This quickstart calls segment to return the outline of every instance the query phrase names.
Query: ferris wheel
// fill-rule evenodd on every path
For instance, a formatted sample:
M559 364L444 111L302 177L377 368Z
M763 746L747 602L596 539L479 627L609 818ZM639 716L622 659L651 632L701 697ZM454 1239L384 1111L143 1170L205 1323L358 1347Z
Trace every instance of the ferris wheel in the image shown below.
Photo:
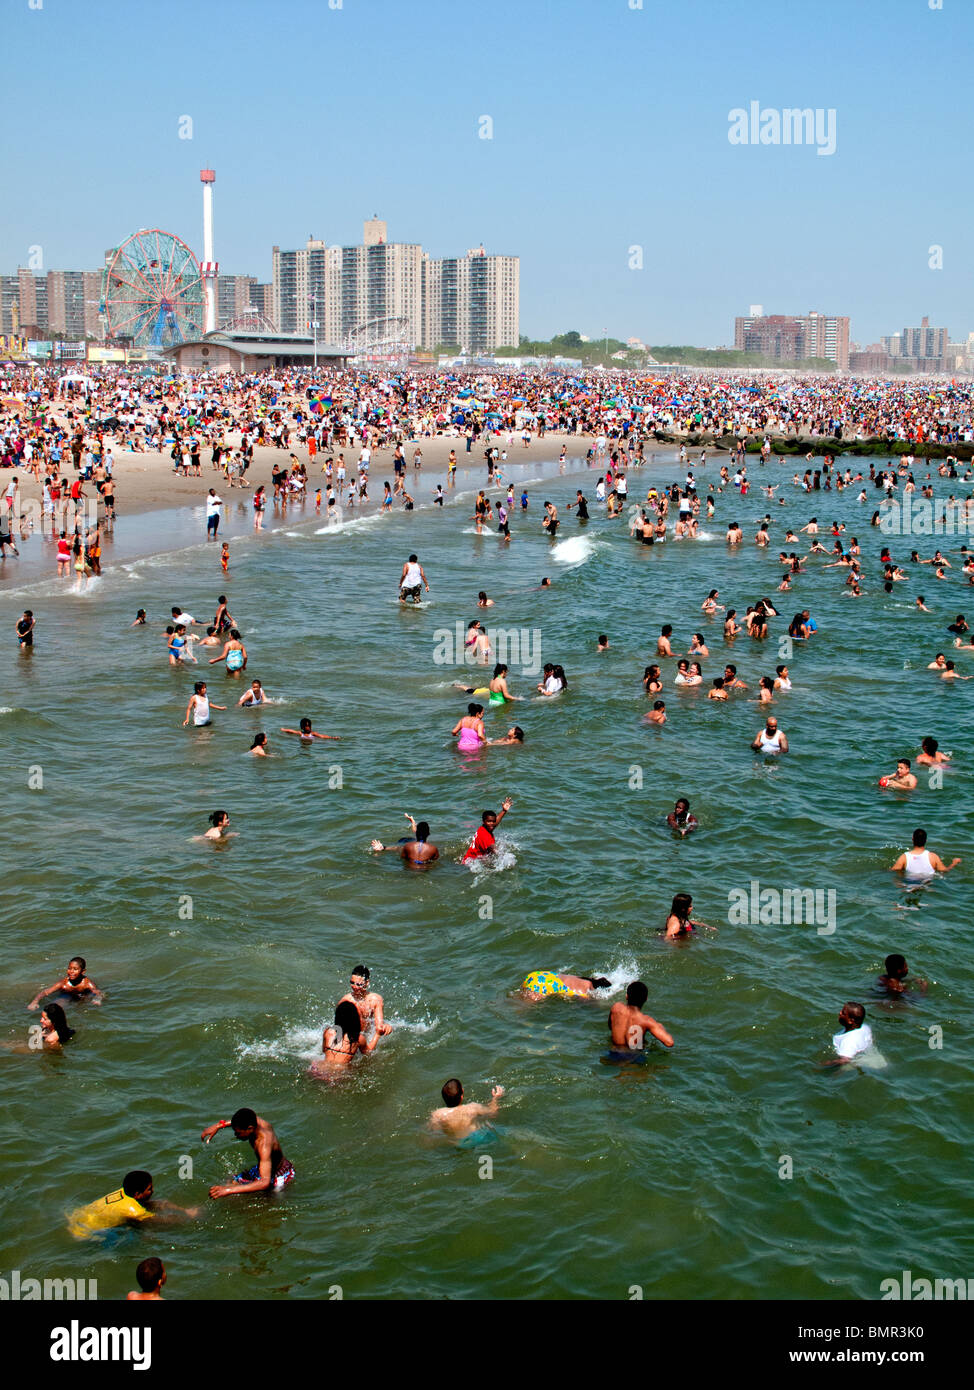
M158 229L138 231L119 246L107 264L104 276L103 298L109 336L129 339L137 346L163 347L199 337L202 329L204 309L204 290L200 266L191 250L180 238Z

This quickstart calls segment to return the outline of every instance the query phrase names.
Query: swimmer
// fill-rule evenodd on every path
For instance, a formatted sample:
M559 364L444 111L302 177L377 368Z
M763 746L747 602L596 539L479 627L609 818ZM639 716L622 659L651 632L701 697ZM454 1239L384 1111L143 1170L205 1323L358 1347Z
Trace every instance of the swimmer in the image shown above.
M768 755L772 754L785 753L789 750L788 740L784 732L778 729L778 720L773 716L769 716L763 729L758 732L751 745L752 749Z
M877 986L888 994L898 996L908 993L915 989L926 993L928 981L915 977L908 981L908 965L905 957L900 954L890 954L885 959L884 965L885 973L877 978Z
M441 1092L444 1105L430 1113L429 1128L442 1131L456 1141L479 1128L477 1121L494 1117L498 1112L500 1099L506 1094L503 1086L493 1086L491 1092L491 1102L488 1106L474 1102L465 1102L462 1083L454 1077L445 1083Z
M75 1030L69 1027L62 1006L56 1003L51 1003L43 1007L39 1017L40 1033L40 1045L43 1050L59 1051L75 1034ZM37 1050L37 1042L31 1042L27 1050ZM32 1032L37 1026L32 1025Z
M642 981L634 981L627 986L626 1003L618 1002L612 1005L608 1019L611 1041L610 1057L617 1060L629 1060L642 1053L647 1032L668 1048L674 1047L674 1040L664 1027L654 1019L642 1012L642 1007L648 997L648 988Z
M689 802L686 798L679 798L676 803L673 810L667 816L667 823L671 829L679 831L682 837L698 827L698 820L691 814Z
M262 705L265 701L267 697L260 680L254 679L251 684L251 689L245 692L238 701L238 707L254 707Z
M230 1119L216 1122L202 1131L201 1139L208 1144L215 1133L222 1129L230 1127L238 1141L250 1144L258 1161L253 1167L236 1175L231 1184L211 1186L209 1196L214 1199L252 1192L279 1190L295 1177L293 1166L284 1156L275 1132L269 1123L249 1108L239 1108Z
M912 849L901 854L890 868L894 872L903 872L907 881L922 882L932 879L936 872L946 873L962 862L960 857L955 857L950 864L945 864L936 853L926 848L927 831L918 827L912 833Z
M691 915L692 909L692 896L685 893L678 893L673 897L670 910L664 928L665 937L669 940L691 935L696 928L702 927L712 930L704 922L694 920Z
M488 598L487 593L483 590L478 593L477 606L483 608L487 608L495 605L495 600Z
M773 679L767 676L762 676L759 681L759 703L765 703L772 702L774 697L774 684Z
M724 606L717 603L717 599L719 596L719 590L713 588L701 605L701 611L711 616L718 611L724 611Z
M910 769L910 759L899 759L894 773L888 776L880 777L879 787L900 790L911 790L917 787L917 779Z
M643 716L643 722L648 722L660 726L665 723L667 719L665 702L659 699L654 702L652 710Z
M674 655L671 645L670 640L673 630L672 625L666 623L661 629L661 633L657 641L656 653L658 656L671 657Z
M606 634L599 634L597 641L596 653L601 653L609 650L609 640Z
M423 568L418 562L418 557L412 553L404 564L399 584L399 596L400 602L406 602L419 603L421 585L425 585L426 593L431 591Z
M456 747L459 752L476 752L488 741L483 721L483 706L472 701L467 708L467 714L459 719L451 732L454 737L459 736Z
M844 1030L833 1036L833 1045L838 1055L832 1060L822 1064L826 1066L834 1066L846 1064L871 1047L873 1042L871 1028L865 1021L865 1010L863 1004L851 1002L843 1006L838 1016Z
M394 845L385 846L377 838L371 841L371 852L379 853L391 851L399 853L405 863L416 868L422 868L439 858L438 848L428 842L430 831L429 823L422 821L417 822L409 813L404 813L412 828L412 837L404 837Z
M225 659L227 675L233 675L245 669L247 664L247 652L238 629L232 628L220 655L210 659L208 664L215 664Z
M140 608L137 612L136 618L132 624L129 625L132 627L142 625L146 625L147 621L146 610Z
M310 1075L321 1075L335 1069L347 1067L356 1053L373 1050L362 1037L362 1023L358 1010L353 1002L346 1000L336 1006L333 1025L325 1026L322 1037L322 1058L314 1060L308 1070Z
M162 1288L167 1281L167 1272L162 1261L156 1257L150 1257L140 1262L136 1269L136 1280L139 1286L139 1291L129 1291L126 1296L126 1301L162 1301Z
M704 658L709 657L709 650L701 633L695 633L690 646L688 650L690 655L698 655Z
M942 671L946 665L946 658L944 653L937 653L934 660L928 664L926 669Z
M736 609L728 609L724 624L724 636L726 642L732 640L744 630L736 621Z
M944 681L967 680L974 678L968 675L964 676L960 675L956 670L955 663L951 660L947 660L943 671L939 678Z
M370 971L367 966L359 965L352 970L350 978L350 993L343 996L339 1003L350 1002L356 1009L360 1018L362 1031L373 1034L376 1040L370 1045L373 1049L379 1038L387 1036L392 1033L392 1026L384 1021L384 1001L381 995L370 990Z
M211 813L209 819L212 827L199 838L217 841L222 841L237 833L229 831L229 814L224 810L218 810Z
M524 730L519 726L512 726L504 737L486 740L490 746L507 746L522 745L524 741Z
M728 691L736 689L741 690L747 690L748 686L738 678L736 665L731 664L727 664L723 675L724 687Z
M32 1011L37 1009L41 1000L53 994L63 993L73 998L89 996L94 1004L100 1005L103 1001L103 994L86 975L86 962L83 957L77 956L69 961L65 976L51 985L39 991L26 1007Z
M787 692L792 690L792 686L787 665L784 664L776 666L776 676L773 683L774 689Z
M151 1174L143 1170L133 1170L125 1175L121 1187L99 1199L75 1210L69 1217L68 1232L76 1239L85 1239L107 1230L147 1220L168 1224L174 1221L199 1216L199 1208L184 1208L160 1199L153 1200L154 1187Z
M729 696L725 687L725 682L723 677L715 677L712 682L712 689L708 691L707 698L718 701L727 701Z
M562 665L547 663L543 672L545 679L537 687L539 693L547 697L558 695L568 689L567 678Z
M194 694L190 697L182 727L188 726L191 714L195 727L206 727L210 725L210 709L226 710L227 706L222 706L212 703L207 696L207 687L205 682L199 681L194 684Z
M647 695L657 694L662 691L661 669L658 664L651 664L645 668L643 679L643 687Z
M471 844L462 857L461 862L482 859L494 853L496 844L495 835L496 827L512 807L512 800L508 796L502 803L500 812L484 811L482 815L482 823L475 835Z
M934 765L945 764L950 761L950 755L940 751L938 740L927 735L921 741L921 751L916 760L919 765Z
M310 744L314 739L340 741L341 736L321 734L313 730L311 719L306 717L299 720L299 730L281 727L281 732L298 737L302 743Z
M521 989L529 998L536 999L552 995L588 997L593 990L611 988L611 981L602 976L581 977L561 972L536 971L529 975L521 985Z
M257 757L268 757L267 735L262 732L255 735L249 751L250 755Z

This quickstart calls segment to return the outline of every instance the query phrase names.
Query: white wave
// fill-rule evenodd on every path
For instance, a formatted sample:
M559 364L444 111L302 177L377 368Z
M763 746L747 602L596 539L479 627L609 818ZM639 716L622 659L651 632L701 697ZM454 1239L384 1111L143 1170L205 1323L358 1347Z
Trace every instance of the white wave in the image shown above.
M518 861L515 852L519 847L514 841L498 838L495 842L495 848L493 853L476 859L465 861L476 879L502 872L516 866Z
M237 1044L237 1055L242 1058L286 1058L295 1057L309 1060L321 1054L322 1027L292 1027L285 1032L283 1037Z
M551 549L551 559L556 563L572 567L578 567L587 562L594 554L598 544L594 537L586 535L570 537L555 543Z

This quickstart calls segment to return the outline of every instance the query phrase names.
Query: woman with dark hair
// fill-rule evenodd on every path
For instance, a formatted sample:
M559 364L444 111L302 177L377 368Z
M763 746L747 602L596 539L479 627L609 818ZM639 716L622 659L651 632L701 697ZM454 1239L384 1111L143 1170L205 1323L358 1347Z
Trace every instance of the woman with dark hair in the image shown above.
M467 714L460 719L451 731L454 736L459 735L457 746L457 751L466 752L475 752L486 742L487 738L482 716L484 707L477 703L468 703Z
M254 736L249 752L252 756L264 757L268 756L267 741L267 737L266 733L260 732Z
M488 743L493 746L505 746L522 745L524 741L524 730L519 726L512 726L503 738L489 739Z
M363 1053L373 1050L375 1041L370 1044L362 1034L360 1013L351 1000L344 1000L336 1006L333 1024L323 1029L322 1048L323 1057L311 1064L310 1072L319 1074L327 1068L345 1068L359 1051Z
M662 690L661 671L658 664L647 665L644 671L643 684L644 691L648 696L657 694Z
M698 926L707 926L703 923L695 921L691 918L692 906L692 895L684 893L678 893L673 898L670 911L665 924L665 939L676 939L682 937L689 937Z
M46 1005L40 1016L40 1025L42 1032L43 1046L48 1049L60 1049L62 1045L70 1040L75 1031L68 1026L62 1006L56 1003L51 1003Z
M774 698L774 693L775 683L771 677L767 676L761 676L759 683L759 703L766 703L772 702Z

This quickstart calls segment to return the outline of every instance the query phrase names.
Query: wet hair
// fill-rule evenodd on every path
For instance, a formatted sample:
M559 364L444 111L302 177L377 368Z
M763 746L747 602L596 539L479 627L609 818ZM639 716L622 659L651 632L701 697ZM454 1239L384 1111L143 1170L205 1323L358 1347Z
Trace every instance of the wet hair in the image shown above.
M661 636L665 636L667 637L672 634L673 630L672 625L668 624L664 624L661 629Z
M367 984L370 979L370 969L366 966L361 964L354 967L351 973L352 976L361 976Z
M660 710L665 710L665 702L661 700L656 700L653 705L653 709L657 711Z
M418 841L424 841L428 838L430 831L429 824L425 821L419 821L416 825L416 837Z
M215 625L209 625L206 629L207 636L211 636L216 633L216 629Z
M241 640L241 635L238 629L232 628L230 631L230 638L234 640Z
M226 818L228 818L228 813L224 810L216 810L210 814L209 819L211 823L214 827L218 825Z
M786 664L776 665L776 674L781 675L787 668Z
M460 1104L463 1092L461 1083L458 1079L452 1078L445 1083L441 1090L441 1095L446 1107L453 1108Z
M907 965L905 957L900 954L889 954L885 959L884 966L888 975L896 975L906 971Z
M206 681L198 681L194 683L194 692L198 694L202 692L206 685Z
M850 1002L845 1005L845 1010L849 1016L849 1019L857 1026L861 1026L865 1016L865 1009L862 1004L855 1002Z
M469 703L467 708L468 716L475 716L483 713L483 707L481 704L474 702Z
M514 737L520 742L524 742L524 734L523 729L519 726L514 726Z
M592 988L596 989L611 988L611 981L605 977L597 976L587 977Z
M928 754L934 754L938 749L938 740L929 736L922 738L921 744L923 751Z
M506 672L509 669L506 663L496 663L494 670L494 678Z
M774 686L774 683L771 677L767 676L761 676L759 683L764 689L773 690Z
M218 604L227 604L227 597L224 593L218 596Z
M922 848L926 844L927 838L927 833L925 829L917 828L912 833L912 840L914 847Z
M149 1257L141 1262L136 1268L136 1280L143 1292L149 1293L158 1288L165 1273L165 1269L161 1260L156 1257Z
M713 687L718 690L722 690L725 682L723 677L715 677L712 682Z
M553 669L553 674L562 681L564 689L568 690L567 678L563 666L556 664Z
M256 734L251 745L251 750L258 747L261 747L267 742L267 734L262 732Z
M63 1044L70 1040L75 1031L67 1025L66 1017L62 1006L56 1003L44 1005L44 1011L57 1034L59 1042Z
M257 1121L256 1113L251 1108L243 1107L236 1110L231 1118L231 1127L235 1130L241 1130L245 1131L256 1127Z
M303 731L310 731L312 727L311 719L306 717L299 720L299 728Z
M334 1021L336 1028L353 1043L357 1042L361 1033L361 1017L355 1005L350 1001L343 1001L338 1004L335 1010Z
M673 898L670 911L670 915L674 915L682 921L687 921L692 907L692 895L685 893L678 893Z
M481 590L478 594L478 600L487 600L487 595L486 591Z
M74 964L78 964L80 967L83 974L86 969L86 961L84 957L76 956L69 959L69 965Z
M146 610L141 608L137 610L136 619L143 618L146 616ZM63 538L65 533L61 532Z
M144 1170L133 1170L125 1175L122 1184L122 1189L126 1196L133 1197L144 1192L151 1186L153 1181L150 1173Z
M648 998L648 988L642 981L634 981L628 985L626 993L627 1003L637 1008L641 1008Z
M411 554L408 558L408 563L416 563L418 559L417 554Z

